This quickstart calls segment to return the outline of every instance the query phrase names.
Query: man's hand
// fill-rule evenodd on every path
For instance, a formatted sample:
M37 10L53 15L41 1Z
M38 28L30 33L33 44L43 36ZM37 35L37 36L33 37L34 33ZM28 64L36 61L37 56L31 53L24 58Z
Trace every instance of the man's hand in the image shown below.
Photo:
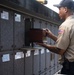
M45 47L47 45L43 43L36 42L36 44L41 45L39 46Z
M48 37L54 40L55 42L57 39L57 37L48 29L46 29L46 33L47 37Z
M50 38L54 35L53 34L49 29L46 29L46 33L47 37L51 37Z

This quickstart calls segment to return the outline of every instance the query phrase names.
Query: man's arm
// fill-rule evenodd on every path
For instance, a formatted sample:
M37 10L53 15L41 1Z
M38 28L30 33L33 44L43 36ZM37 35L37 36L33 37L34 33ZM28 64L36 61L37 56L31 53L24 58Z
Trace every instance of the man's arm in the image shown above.
M50 50L50 51L60 55L63 55L65 51L65 50L60 49L54 46L41 43L37 43L40 45Z
M50 37L50 34L48 34L48 37L54 40L55 42L57 40L57 36L56 36L53 34L52 33Z

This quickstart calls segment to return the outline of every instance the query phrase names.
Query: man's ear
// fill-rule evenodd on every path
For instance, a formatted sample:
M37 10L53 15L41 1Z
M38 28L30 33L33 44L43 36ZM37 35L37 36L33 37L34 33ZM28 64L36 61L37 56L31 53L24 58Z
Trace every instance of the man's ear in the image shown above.
M65 10L65 14L66 13L68 12L68 8L66 6L64 10Z

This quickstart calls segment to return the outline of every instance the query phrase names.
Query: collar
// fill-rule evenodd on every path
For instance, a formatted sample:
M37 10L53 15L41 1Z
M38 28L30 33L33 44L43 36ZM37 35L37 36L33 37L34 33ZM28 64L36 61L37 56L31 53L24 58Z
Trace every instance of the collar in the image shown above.
M74 15L71 15L65 19L68 20L72 18L74 18Z

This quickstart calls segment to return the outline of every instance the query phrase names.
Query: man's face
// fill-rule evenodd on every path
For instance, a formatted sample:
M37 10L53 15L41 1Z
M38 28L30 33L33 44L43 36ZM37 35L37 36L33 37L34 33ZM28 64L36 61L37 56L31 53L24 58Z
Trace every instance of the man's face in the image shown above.
M59 10L59 15L60 19L65 19L66 15L66 11L65 7L60 7Z

